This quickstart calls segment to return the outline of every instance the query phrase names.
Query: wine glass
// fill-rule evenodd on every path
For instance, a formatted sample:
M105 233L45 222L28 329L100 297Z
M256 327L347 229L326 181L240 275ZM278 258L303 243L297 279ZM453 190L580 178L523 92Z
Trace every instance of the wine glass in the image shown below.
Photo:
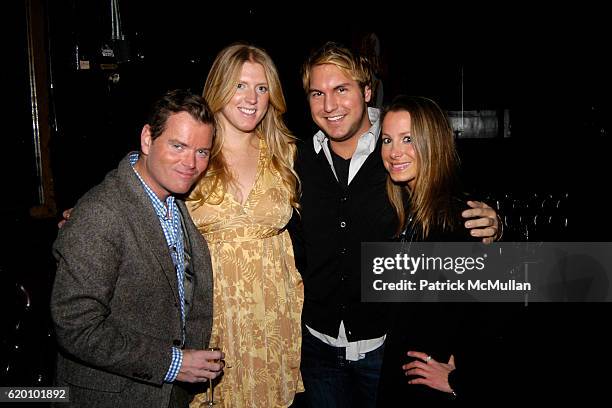
M212 379L208 379L207 399L205 402L205 406L209 407L221 404L218 398L215 402L214 397L214 383ZM217 334L211 334L208 346L206 349L210 351L221 351L220 340L220 336ZM210 361L217 363L220 361L217 359Z

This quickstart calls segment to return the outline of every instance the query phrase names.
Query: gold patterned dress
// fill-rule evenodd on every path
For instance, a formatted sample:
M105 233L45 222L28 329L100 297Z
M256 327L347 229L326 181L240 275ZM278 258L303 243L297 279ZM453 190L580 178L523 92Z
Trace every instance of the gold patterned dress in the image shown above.
M223 376L215 386L214 395L222 400L222 406L234 408L271 407L286 407L290 405L296 393L304 390L299 369L301 340L300 320L303 301L303 282L295 266L292 244L288 233L284 228L291 217L292 209L289 199L289 193L277 171L271 166L265 143L260 140L260 152L255 183L244 204L239 203L227 190L220 205L205 204L199 207L188 201L188 208L195 224L208 242L213 266L214 286L213 333L219 335L226 364ZM200 393L192 402L191 407L199 407L206 395Z

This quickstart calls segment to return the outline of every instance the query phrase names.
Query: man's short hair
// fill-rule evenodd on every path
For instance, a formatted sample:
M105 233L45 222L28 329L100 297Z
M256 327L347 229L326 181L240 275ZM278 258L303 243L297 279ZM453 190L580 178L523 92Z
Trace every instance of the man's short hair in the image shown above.
M192 118L201 123L213 125L213 136L214 138L215 121L214 116L208 105L203 97L184 89L176 89L167 92L166 94L154 103L152 111L147 122L150 127L151 137L154 140L164 132L168 118L172 114L183 112L189 113Z

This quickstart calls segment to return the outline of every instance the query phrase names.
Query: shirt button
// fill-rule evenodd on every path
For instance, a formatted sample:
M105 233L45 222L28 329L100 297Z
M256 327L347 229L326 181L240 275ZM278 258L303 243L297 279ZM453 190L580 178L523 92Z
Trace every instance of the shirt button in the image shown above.
M346 226L346 222L345 221L341 221L340 223L340 227L343 228L347 227Z

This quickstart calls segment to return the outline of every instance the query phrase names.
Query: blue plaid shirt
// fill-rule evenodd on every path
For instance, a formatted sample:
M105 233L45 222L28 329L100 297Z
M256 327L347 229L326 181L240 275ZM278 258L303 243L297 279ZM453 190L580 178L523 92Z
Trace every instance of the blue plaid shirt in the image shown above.
M176 271L180 301L182 328L182 336L184 341L185 316L184 299L184 285L185 263L183 233L180 218L180 213L174 197L171 194L163 203L145 182L134 168L134 172L141 182L152 203L160 222ZM172 382L176 379L182 364L183 356L182 350L176 347L172 347L172 361L169 369L163 381ZM130 162L133 168L139 157L139 153L132 153L129 158Z

